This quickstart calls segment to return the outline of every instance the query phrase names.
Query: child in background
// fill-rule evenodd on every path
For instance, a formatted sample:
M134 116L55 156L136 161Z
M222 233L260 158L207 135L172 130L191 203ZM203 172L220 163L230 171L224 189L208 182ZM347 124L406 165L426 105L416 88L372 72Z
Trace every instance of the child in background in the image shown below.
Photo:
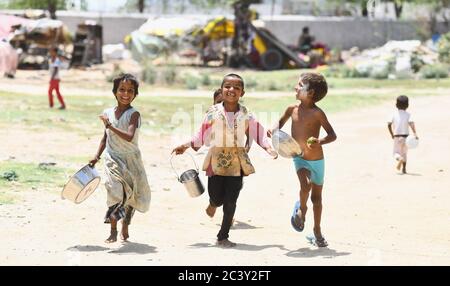
M397 170L401 169L403 174L406 174L406 170L407 154L408 149L406 143L406 139L409 134L409 128L410 126L417 140L418 138L416 132L415 125L413 120L410 114L406 110L409 105L409 101L408 96L402 95L397 97L396 101L396 105L397 109L392 116L388 121L388 129L391 136L394 141L394 157L397 162Z
M61 62L59 58L58 57L58 48L54 47L53 46L50 50L49 68L50 72L50 79L48 93L49 103L49 107L53 109L53 90L55 90L59 101L61 106L60 105L59 109L65 109L66 107L64 100L60 92L59 88L60 78L59 71L61 67Z
M222 92L220 88L216 90L215 89L213 96L213 105L217 104L222 102L222 94L221 94Z

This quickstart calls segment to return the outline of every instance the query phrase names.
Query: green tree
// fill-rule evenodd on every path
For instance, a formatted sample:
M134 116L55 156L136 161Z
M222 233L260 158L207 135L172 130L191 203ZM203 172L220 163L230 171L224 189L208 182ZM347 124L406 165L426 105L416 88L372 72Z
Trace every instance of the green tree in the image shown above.
M224 7L228 8L233 2L237 2L234 0L189 0L190 3L194 6L201 9L206 9L204 10L220 7Z
M445 10L443 9L448 9L450 6L450 0L379 0L380 3L393 3L395 10L396 18L399 19L401 18L403 9L403 5L406 3L415 4L426 5L430 7L430 17L432 20L436 18L437 15L441 15L447 23L449 21L445 17L445 13L441 13ZM338 5L341 5L345 3L352 3L359 6L361 8L363 16L367 16L367 8L368 0L331 0Z
M138 0L138 10L140 13L144 13L143 12L145 8L145 1L143 0Z
M450 6L450 0L413 0L412 2L417 5L423 5L428 7L427 12L428 10L428 19L419 19L420 23L418 27L418 32L423 39L428 39L434 34L438 32L438 21L442 19L447 28L447 30L450 29L450 20L447 16L445 12Z
M128 0L124 6L121 10L130 11L138 11L142 14L145 9L151 5L158 6L162 9L162 14L165 14L171 11L175 11L182 14L186 11L187 7L191 6L197 9L203 11L207 11L219 7L229 8L233 2L237 0L169 0L160 0L156 1L144 0Z
M119 11L134 12L139 11L137 12L143 13L146 6L145 3L147 1L143 0L127 0L125 4L122 8L119 9Z
M9 0L7 7L7 8L12 9L41 9L48 10L52 19L56 19L56 11L59 10L65 10L66 8L66 0Z
M88 5L87 0L81 0L80 3L80 9L83 11L88 11Z

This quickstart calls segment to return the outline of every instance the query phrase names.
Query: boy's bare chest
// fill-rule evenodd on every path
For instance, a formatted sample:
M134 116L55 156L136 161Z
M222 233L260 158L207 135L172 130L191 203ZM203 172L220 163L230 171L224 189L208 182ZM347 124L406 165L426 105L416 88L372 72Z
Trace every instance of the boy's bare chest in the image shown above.
M320 127L320 123L317 119L314 111L306 111L302 110L300 111L297 109L292 115L292 122L294 126L298 126L302 128L309 129Z

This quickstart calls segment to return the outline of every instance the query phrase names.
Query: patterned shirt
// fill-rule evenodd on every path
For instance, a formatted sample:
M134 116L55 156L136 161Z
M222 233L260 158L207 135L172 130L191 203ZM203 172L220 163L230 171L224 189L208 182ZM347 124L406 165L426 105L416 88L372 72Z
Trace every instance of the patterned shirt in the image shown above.
M222 103L211 106L205 116L200 129L194 136L191 141L191 147L196 151L203 145L211 146L203 164L203 168L207 176L219 175L224 176L235 176L248 175L254 172L254 168L251 163L247 153L246 147L247 137L249 138L249 146L254 139L263 148L271 147L264 128L248 110L245 106L239 105L239 109L236 113L230 112L226 112Z

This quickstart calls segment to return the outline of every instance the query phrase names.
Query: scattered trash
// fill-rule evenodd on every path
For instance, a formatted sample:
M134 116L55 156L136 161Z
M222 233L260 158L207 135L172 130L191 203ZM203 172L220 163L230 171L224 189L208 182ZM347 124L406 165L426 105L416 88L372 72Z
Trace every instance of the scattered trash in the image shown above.
M422 67L438 63L439 53L417 40L408 40L404 41L389 41L384 45L377 48L361 51L356 47L346 51L342 51L342 59L347 67L355 71L343 76L356 77L387 78L393 79L400 78L411 78L415 73L419 72Z
M39 162L38 168L40 169L47 170L50 168L48 167L54 166L57 164L53 162L42 162L40 164Z
M126 49L125 44L124 46L121 42L120 44L115 44L103 45L102 49L103 57L106 60L112 60L129 59L131 56L130 51Z

